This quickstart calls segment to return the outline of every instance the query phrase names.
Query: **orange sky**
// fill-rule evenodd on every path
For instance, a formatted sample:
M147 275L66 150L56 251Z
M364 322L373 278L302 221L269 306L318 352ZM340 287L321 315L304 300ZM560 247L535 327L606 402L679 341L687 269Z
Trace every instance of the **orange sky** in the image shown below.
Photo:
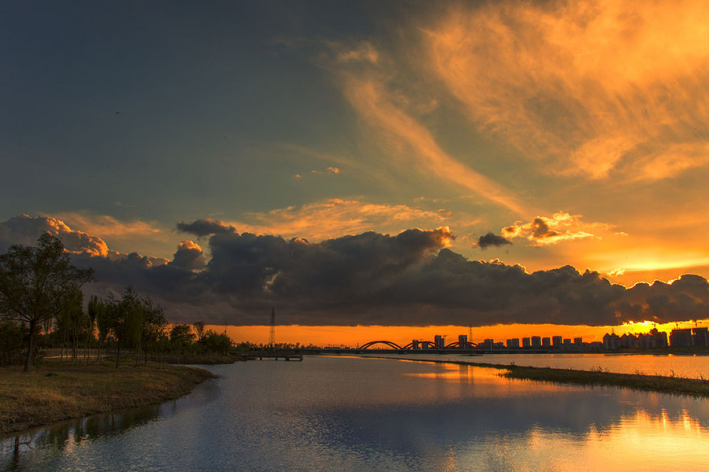
M433 341L435 335L444 335L447 343L456 341L459 334L469 335L470 327L448 326L411 327L357 326L350 327L334 326L294 326L276 326L276 343L299 343L303 345L313 344L319 346L346 346L355 347L371 341L380 340L387 340L403 346L415 339L423 341ZM613 331L620 335L624 333L646 333L656 325L649 323L609 327L600 327L557 325L546 324L530 325L517 324L473 327L473 342L478 343L488 338L504 342L510 338L519 338L535 336L548 337L558 335L568 338L582 337L584 342L602 341L603 334ZM268 343L270 326L227 326L227 334L236 342L248 341L254 343ZM676 324L658 324L656 328L669 333ZM224 326L212 325L207 327L223 334ZM680 327L695 327L693 322L680 323ZM699 325L707 325L709 320L699 321Z
M445 247L471 262L482 261L492 291L508 280L495 268L500 262L530 274L572 266L583 275L587 269L628 288L639 282L672 281L687 273L709 278L708 213L709 185L709 2L703 0L652 1L592 0L538 2L445 0L438 2L345 2L341 5L304 2L293 9L277 2L226 2L223 12L192 32L184 51L182 18L202 19L197 3L176 5L173 17L165 18L156 6L143 1L139 17L156 19L135 24L133 6L118 5L99 36L90 11L67 2L51 28L39 28L34 10L22 2L7 11L14 42L6 47L5 74L12 99L0 112L10 127L0 127L0 155L14 157L0 188L0 247L33 243L44 230L59 235L74 257L96 267L97 282L90 289L102 298L121 293L126 285L162 304L170 321L266 323L255 308L260 304L304 308L289 323L461 323L463 318L436 318L441 295L466 302L479 276L455 273L450 258L429 294L420 294L419 270ZM453 339L468 327L282 327L277 332L278 341L352 345L382 337L402 344L440 334ZM667 320L706 316L709 305L709 284L689 277L685 284L634 291L630 317ZM343 300L335 290L318 294L319 285L343 270L363 287L342 286L350 301L389 296L394 287L401 308L433 307L418 320L395 318L380 306L349 312L346 319L320 318L322 300ZM420 246L420 256L383 277L376 265L395 253L379 254L379 242L363 246L370 258L345 267L341 257L371 238L352 238L372 231L383 242L414 228L429 233L432 246ZM473 339L560 335L598 341L609 327L512 325L475 328ZM479 321L614 323L606 304L606 319L522 318L533 290L516 300L511 292L496 303L505 310ZM235 340L267 341L268 327L231 327ZM135 30L142 48L161 61L146 61L126 39L113 33ZM537 305L554 304L569 293L548 274L550 297ZM332 240L343 250L325 264L323 243ZM563 303L600 301L583 291ZM101 71L101 80L86 81L86 70ZM56 106L71 96L72 110ZM476 304L454 303L461 313ZM29 112L42 120L17 120ZM563 313L580 317L583 306ZM488 291L475 300L485 307Z

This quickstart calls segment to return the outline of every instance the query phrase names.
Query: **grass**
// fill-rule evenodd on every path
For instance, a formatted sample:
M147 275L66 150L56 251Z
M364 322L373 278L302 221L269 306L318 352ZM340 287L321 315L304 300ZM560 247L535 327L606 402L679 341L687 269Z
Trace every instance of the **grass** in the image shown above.
M534 367L486 363L457 361L425 360L421 359L416 361L475 366L502 370L501 376L513 379L527 380L586 386L602 386L626 388L641 391L666 393L706 398L709 397L709 379L693 379L670 376L647 375L639 373L633 374L615 373L604 371L600 368L594 371Z
M163 362L173 364L203 364L207 365L216 364L228 364L241 361L245 361L248 359L242 355L234 354L226 354L226 355L210 353L204 354L167 355L163 356Z
M94 414L159 403L178 398L188 393L198 384L215 375L205 370L190 367L152 364L134 367L131 362L116 369L115 363L107 360L99 364L79 365L51 360L32 368L29 373L23 373L20 367L4 367L0 369L0 437L35 427Z
M694 396L699 397L709 397L709 381L700 379L693 379L665 376L637 374L627 374L598 371L592 371L514 366L499 367L508 371L502 375L509 378L589 386L606 386L627 388L640 391L659 392Z

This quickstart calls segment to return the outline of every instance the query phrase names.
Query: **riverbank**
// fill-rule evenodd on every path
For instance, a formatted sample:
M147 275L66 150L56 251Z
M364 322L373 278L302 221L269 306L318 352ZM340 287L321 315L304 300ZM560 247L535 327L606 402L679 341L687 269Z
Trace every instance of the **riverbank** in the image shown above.
M198 384L215 376L207 370L191 367L152 363L145 366L133 367L132 363L123 365L117 370L114 362L107 360L100 364L76 365L66 362L48 360L35 367L28 373L23 373L20 367L4 367L0 369L0 437L35 427L94 414L161 403L178 398L189 393Z
M207 353L209 354L172 355L167 355L162 358L162 362L165 363L181 365L188 364L208 365L221 364L231 364L231 363L247 361L249 359L244 356L236 354L230 354L224 355Z
M650 375L613 373L601 371L590 371L514 366L489 366L501 369L508 370L503 376L515 379L529 380L588 386L603 386L627 388L640 391L658 392L693 396L698 397L709 397L709 382L706 380Z
M415 361L464 365L498 369L502 371L501 376L513 379L527 380L586 386L602 386L626 388L641 391L666 393L699 397L709 398L709 380L652 375L616 373L601 370L593 371L540 367L536 367L462 361L455 361L428 359L412 360L408 358L400 358L382 357L386 359L397 359L409 361Z

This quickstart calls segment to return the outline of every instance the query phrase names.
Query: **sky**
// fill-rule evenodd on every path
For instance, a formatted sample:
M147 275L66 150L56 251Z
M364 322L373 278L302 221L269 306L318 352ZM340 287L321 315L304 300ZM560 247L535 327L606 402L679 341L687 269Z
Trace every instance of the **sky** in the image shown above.
M391 1L144 2L22 1L0 3L0 163L0 250L12 244L33 244L44 230L61 237L77 264L95 268L97 279L86 290L105 297L129 284L162 304L171 320L262 327L276 306L280 323L337 332L337 327L425 327L543 327L547 324L578 328L578 334L645 320L660 323L709 319L709 249L706 245L709 149L709 4L703 1L443 2Z

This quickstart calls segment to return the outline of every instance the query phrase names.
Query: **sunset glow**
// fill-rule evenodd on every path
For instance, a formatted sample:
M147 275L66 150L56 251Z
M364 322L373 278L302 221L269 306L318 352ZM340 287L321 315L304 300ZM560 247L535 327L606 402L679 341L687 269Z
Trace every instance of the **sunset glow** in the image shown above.
M451 340L473 328L474 340L558 335L598 342L603 335L709 319L709 252L706 247L709 164L709 54L708 3L697 0L632 4L618 0L543 3L493 2L354 2L336 5L308 2L234 3L203 9L181 4L167 20L159 5L139 4L112 9L47 6L46 26L31 5L14 5L2 21L13 41L0 47L6 70L8 100L2 110L2 153L10 162L1 179L0 251L14 244L32 245L45 230L60 237L77 264L96 269L96 280L86 291L100 297L120 294L127 285L164 307L170 321L226 326L237 341L267 342L268 315L275 308L281 341L349 346L379 338L401 343L443 335Z
M119 0L3 0L0 4L0 163L0 471L707 471L709 455L709 0L265 0Z

